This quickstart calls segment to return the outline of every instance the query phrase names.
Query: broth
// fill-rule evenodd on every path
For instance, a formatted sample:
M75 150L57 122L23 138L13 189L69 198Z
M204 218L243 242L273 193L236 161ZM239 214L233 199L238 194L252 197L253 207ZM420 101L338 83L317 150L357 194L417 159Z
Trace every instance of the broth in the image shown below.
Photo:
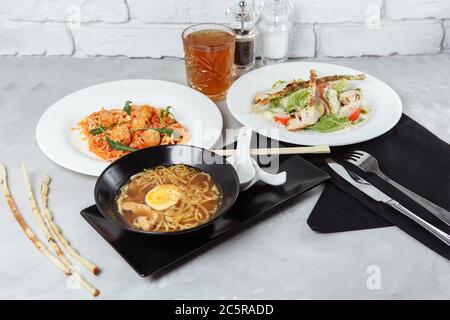
M184 165L172 165L170 166L161 166L141 172L135 175L122 187L116 200L118 209L122 219L127 225L144 231L161 232L171 232L194 228L214 218L222 202L222 193L210 174L195 168Z

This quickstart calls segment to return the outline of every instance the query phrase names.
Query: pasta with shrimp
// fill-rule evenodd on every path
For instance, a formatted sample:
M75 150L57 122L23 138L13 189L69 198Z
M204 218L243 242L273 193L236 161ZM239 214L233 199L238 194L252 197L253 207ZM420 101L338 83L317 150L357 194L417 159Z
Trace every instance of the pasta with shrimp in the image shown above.
M102 109L91 114L80 121L77 128L81 130L81 132L87 141L89 150L102 159L108 161L113 161L131 152L148 147L173 144L184 144L188 142L190 138L188 130L184 125L177 121L173 114L170 112L171 107L159 108L153 106L132 104L132 102L127 101L123 109Z

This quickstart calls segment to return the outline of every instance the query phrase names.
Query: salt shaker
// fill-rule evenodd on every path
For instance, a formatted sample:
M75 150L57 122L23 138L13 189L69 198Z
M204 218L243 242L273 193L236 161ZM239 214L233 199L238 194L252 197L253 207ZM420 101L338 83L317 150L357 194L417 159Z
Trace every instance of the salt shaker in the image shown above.
M258 19L258 15L256 10L252 4L250 4L246 1L239 1L239 3L231 7L227 11L227 16L230 26L236 32L236 40L234 64L238 71L247 71L253 69L255 65L255 43L258 32L257 33L256 23Z
M286 61L288 57L290 37L293 27L292 15L294 7L292 3L288 0L265 0L262 4L260 11L260 20L258 26L260 32L261 50L263 64L272 64Z

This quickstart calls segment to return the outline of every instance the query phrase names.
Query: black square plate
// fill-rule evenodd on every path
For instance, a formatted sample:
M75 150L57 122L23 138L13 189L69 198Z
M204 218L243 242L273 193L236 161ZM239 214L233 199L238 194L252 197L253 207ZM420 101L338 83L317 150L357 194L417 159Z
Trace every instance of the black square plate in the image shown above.
M229 211L210 226L190 234L169 237L145 235L124 230L108 221L100 214L95 205L83 210L81 214L93 227L128 263L139 275L144 276L162 274L185 260L224 240L270 213L277 207L287 202L287 201L329 179L328 174L298 156L280 156L280 171L287 171L287 181L284 185L276 187L261 183L256 184L248 190L240 193L234 205Z

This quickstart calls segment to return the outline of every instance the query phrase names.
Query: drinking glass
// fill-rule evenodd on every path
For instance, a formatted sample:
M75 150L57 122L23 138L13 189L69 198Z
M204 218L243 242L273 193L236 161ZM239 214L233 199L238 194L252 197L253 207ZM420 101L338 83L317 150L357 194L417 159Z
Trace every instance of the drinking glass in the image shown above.
M185 55L185 65L188 85L193 88L203 93L216 102L223 100L229 87L231 86L233 77L233 65L236 33L230 28L226 26L218 24L198 24L185 29L182 34L183 43Z

